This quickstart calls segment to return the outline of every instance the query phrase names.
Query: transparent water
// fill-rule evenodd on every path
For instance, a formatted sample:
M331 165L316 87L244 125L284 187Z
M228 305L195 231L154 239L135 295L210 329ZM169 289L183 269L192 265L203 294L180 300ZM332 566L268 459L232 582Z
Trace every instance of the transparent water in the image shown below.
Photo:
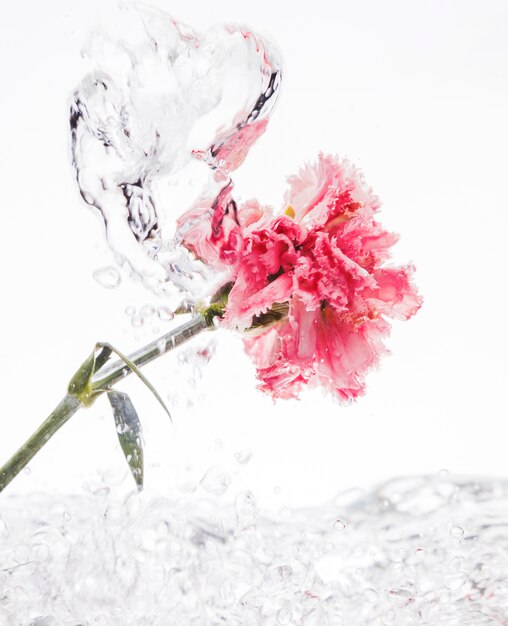
M283 510L275 514L261 510L251 492L239 493L233 503L225 504L231 485L228 475L213 466L200 481L208 500L197 496L134 494L121 501L106 486L78 495L54 497L43 495L0 497L0 626L361 626L475 626L508 624L508 481L439 476L398 479L370 491L352 490L319 507ZM107 33L93 35L84 50L91 67L72 95L70 113L73 161L82 198L103 216L111 248L139 279L159 293L197 297L210 283L210 273L183 250L175 237L175 220L194 203L210 207L221 190L232 185L231 176L266 125L279 90L282 63L274 47L242 27L219 27L201 35L154 8L122 7ZM167 306L125 309L135 328L156 317L165 322L174 316L170 297ZM113 266L97 269L93 277L105 288L116 289L122 279ZM249 462L250 450L239 452L238 464Z
M251 146L264 131L278 94L281 77L281 61L273 46L242 26L218 26L201 35L158 9L137 5L122 5L113 11L105 29L92 33L83 51L91 71L82 79L71 98L70 123L73 162L82 198L103 216L109 243L121 263L153 290L164 295L179 297L182 291L198 297L209 285L210 273L181 247L175 237L175 220L195 204L210 210L214 200L223 188L232 186L231 172L241 165Z
M459 478L445 474L394 480L369 492L350 490L321 507L283 510L274 515L261 512L252 493L238 493L235 502L225 506L217 496L208 500L132 495L118 502L105 486L94 493L56 498L46 496L16 497L2 496L0 507L0 623L9 626L99 625L204 626L220 625L237 626L393 626L475 626L508 624L508 481Z

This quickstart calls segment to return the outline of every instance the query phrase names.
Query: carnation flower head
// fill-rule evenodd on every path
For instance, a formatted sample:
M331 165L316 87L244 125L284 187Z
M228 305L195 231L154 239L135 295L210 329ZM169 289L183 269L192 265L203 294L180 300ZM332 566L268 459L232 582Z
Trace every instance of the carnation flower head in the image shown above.
M412 282L413 266L393 267L385 265L397 236L384 230L375 218L381 204L364 180L363 175L348 161L320 154L316 162L303 168L298 175L290 177L283 210L279 215L253 201L238 208L231 196L231 189L226 187L210 213L195 211L195 227L188 230L183 242L204 262L224 271L232 285L222 320L224 326L244 330L256 328L256 332L245 336L246 349L254 361L262 388L276 397L296 397L306 384L323 386L343 401L354 399L365 391L365 375L387 351L383 342L391 329L386 318L409 319L421 307L421 299Z

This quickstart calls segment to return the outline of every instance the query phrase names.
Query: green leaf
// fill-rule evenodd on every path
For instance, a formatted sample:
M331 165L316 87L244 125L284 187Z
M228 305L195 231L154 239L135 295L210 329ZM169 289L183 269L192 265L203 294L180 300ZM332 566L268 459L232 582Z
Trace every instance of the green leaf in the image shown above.
M143 490L144 470L144 465L142 444L141 437L141 425L136 411L129 397L126 393L114 390L109 390L107 395L113 411L118 438L128 464L139 491Z
M93 389L92 382L92 378L97 371L106 363L110 356L112 351L109 345L103 344L96 344L93 351L76 372L72 378L68 386L68 393L78 399L81 404L85 406L90 406L94 401L98 393Z
M106 343L101 343L96 345L110 351L109 353L114 352L126 365L145 385L148 388L158 401L172 422L171 415L167 407L162 398L155 388L135 364L134 362L110 344ZM97 387L92 390L97 393L101 393L106 390Z

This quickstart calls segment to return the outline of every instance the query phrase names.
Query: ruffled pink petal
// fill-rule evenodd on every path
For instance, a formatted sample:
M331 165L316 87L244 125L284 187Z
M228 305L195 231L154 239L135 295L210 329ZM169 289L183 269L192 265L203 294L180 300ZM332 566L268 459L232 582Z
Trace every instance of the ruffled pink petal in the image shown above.
M340 316L330 307L320 310L308 311L299 299L292 299L290 318L262 334L246 340L246 348L256 366L262 389L276 398L296 398L305 384L318 385L327 389L342 401L349 401L364 393L366 372L378 365L381 356L388 353L382 341L389 333L390 325L381 318L364 324L358 328L342 321Z
M298 175L288 178L289 188L284 198L285 206L291 206L295 213L295 220L311 223L318 227L327 227L331 229L350 219L363 207L368 207L371 212L377 211L380 205L379 200L372 192L371 188L366 184L362 173L347 160L341 161L330 155L320 154L316 162L301 169Z
M368 290L365 294L365 298L369 303L370 308L377 311L381 314L397 319L406 320L415 315L421 306L423 301L422 297L418 294L415 286L412 281L412 276L414 272L414 266L409 265L405 267L395 268L382 268L375 271L374 275L377 284L377 288L373 290Z
M214 155L215 159L219 166L228 171L238 168L244 161L251 147L265 131L268 122L267 118L248 124L247 124L230 136L225 138L216 150Z
M331 157L325 157L320 154L318 160L315 164L307 164L301 168L299 173L288 178L289 188L284 197L284 202L286 206L291 206L295 213L295 219L300 222L307 214L322 203L331 184L333 179L333 167Z
M251 326L254 317L267 311L272 307L274 303L284 303L291 297L292 287L292 281L288 274L283 274L260 289L253 290L250 281L241 273L237 278L231 291L228 298L228 304L224 318L225 325L243 330L247 329Z
M373 213L364 207L354 218L343 223L332 231L341 248L345 254L367 269L375 267L390 258L391 248L398 240L398 235L385 231L373 218Z
M231 186L226 186L213 201L204 197L177 221L177 235L183 245L189 249L198 258L215 269L225 269L227 265L235 262L243 248L243 234L237 217L236 206L231 195Z
M291 358L301 369L308 368L312 362L316 352L316 335L317 327L315 310L309 310L304 302L299 298L294 297L291 302L291 306L289 316L288 338L287 345L292 347L292 351Z
M309 309L315 309L321 306L322 301L332 304L337 310L353 311L358 298L367 287L376 288L376 282L372 275L364 268L346 255L339 246L337 238L333 238L326 231L317 233L304 245L304 253L300 256L294 268L294 285L300 299L304 301Z
M279 333L279 327L272 326L260 331L254 335L247 334L244 338L244 346L247 353L253 360L257 369L263 369L271 367L275 362L280 351L281 345Z
M227 192L216 201L213 213L201 211L192 216L196 223L203 220L185 240L186 244L207 262L228 267L234 283L223 320L225 325L243 330L252 326L255 317L268 311L277 303L286 303L289 309L288 317L268 329L246 339L246 349L254 361L262 388L276 397L296 397L306 384L323 386L345 402L364 393L366 374L387 351L383 343L391 328L383 316L406 319L415 314L422 302L411 280L413 267L383 268L397 237L383 229L374 217L380 203L365 182L361 173L347 161L339 161L333 157L320 155L316 163L303 168L299 174L290 179L290 188L284 200L293 208L280 217L273 216L272 211L252 201L237 209Z
M177 223L177 235L180 239L182 244L198 258L214 269L224 270L229 269L231 273L235 273L246 246L245 238L250 230L263 229L272 219L272 207L261 206L256 200L251 200L243 205L238 209L231 195L231 186L224 188L214 200L202 199L179 219Z
M287 340L292 336L292 328L288 319L254 337L247 337L244 341L246 351L251 357L257 369L257 376L260 383L259 388L263 391L268 393L274 398L286 399L297 398L300 391L308 381L305 375L305 371L292 357L286 350L291 347L291 342Z
M257 371L257 377L261 382L259 389L269 394L275 399L296 399L308 382L300 369L292 364L289 360L282 358L272 366Z
M265 228L273 217L273 209L268 206L263 206L255 199L250 199L241 205L238 211L238 219L242 229L249 231Z
M198 258L208 263L213 266L218 258L216 247L209 242L211 231L211 209L200 205L192 208L179 218L177 225L177 235L180 239L182 244L188 249Z
M317 325L316 344L315 375L320 384L330 389L342 399L347 400L353 399L364 393L365 387L365 375L369 369L378 365L381 355L388 353L382 341L389 333L390 326L385 320L379 319L362 325L358 328L344 322L332 309L327 307L322 311Z

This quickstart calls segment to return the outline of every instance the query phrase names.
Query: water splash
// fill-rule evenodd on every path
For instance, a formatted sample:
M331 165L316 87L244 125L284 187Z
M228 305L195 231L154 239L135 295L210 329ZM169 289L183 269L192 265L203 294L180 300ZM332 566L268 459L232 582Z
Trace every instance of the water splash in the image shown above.
M136 276L157 292L174 293L174 286L195 296L211 281L207 270L178 245L174 238L175 220L198 200L210 207L222 189L232 186L230 175L243 161L250 147L263 132L278 94L281 75L280 59L272 46L243 27L215 27L204 34L199 34L157 9L130 5L119 8L105 33L93 35L83 52L93 69L81 82L72 97L70 116L73 161L80 190L85 201L98 209L103 216L110 245Z
M396 479L369 493L347 492L325 506L303 509L287 509L275 516L261 513L251 492L239 493L232 505L219 505L217 500L152 498L134 495L119 503L105 490L97 490L94 495L71 496L59 499L40 496L3 498L0 539L0 623L10 626L101 624L112 626L214 626L222 623L231 626L496 626L508 624L508 482L437 477ZM337 519L348 523L339 533L334 527Z

